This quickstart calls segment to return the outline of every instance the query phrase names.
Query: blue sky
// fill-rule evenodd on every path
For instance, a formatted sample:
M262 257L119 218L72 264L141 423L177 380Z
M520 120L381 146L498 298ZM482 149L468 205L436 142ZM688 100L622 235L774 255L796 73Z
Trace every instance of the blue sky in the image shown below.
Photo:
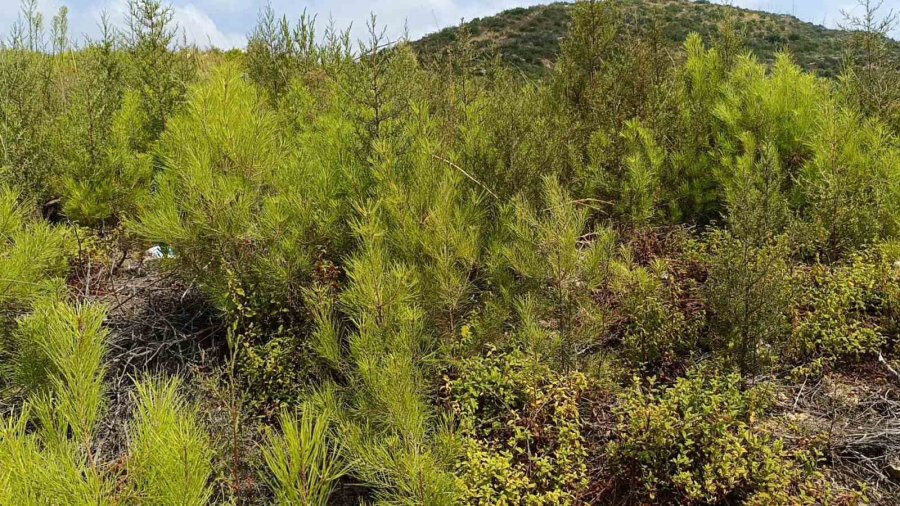
M331 17L339 28L352 24L354 37L362 36L369 12L374 12L381 23L388 27L388 36L393 39L402 34L406 26L411 37L415 38L446 26L457 24L459 20L489 15L512 7L532 5L546 2L530 0L383 0L374 2L365 0L270 0L274 9L294 20L306 8L308 12L318 14L320 24ZM201 46L240 47L244 45L247 33L254 26L259 10L268 0L170 0L177 22L189 40ZM101 13L106 11L115 22L120 22L125 12L126 0L38 0L41 10L47 19L63 5L69 6L71 34L76 38L86 35L95 37ZM840 9L854 9L857 0L729 0L730 4L754 9L791 14L805 20L834 27L841 18ZM6 37L19 12L19 0L0 0L0 36ZM900 10L900 0L884 0L883 10ZM894 36L900 35L900 30L894 29Z

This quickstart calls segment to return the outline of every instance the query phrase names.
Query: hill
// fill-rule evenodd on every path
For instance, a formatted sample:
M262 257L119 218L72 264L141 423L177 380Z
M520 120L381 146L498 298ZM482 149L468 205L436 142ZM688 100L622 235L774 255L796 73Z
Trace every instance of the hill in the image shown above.
M792 53L802 67L824 76L834 76L839 72L843 42L849 34L845 31L830 29L800 20L793 16L769 13L699 1L679 0L622 0L627 22L633 26L647 26L655 18L659 21L663 37L675 48L679 47L690 32L697 32L706 39L715 33L719 25L728 14L735 14L737 27L743 32L748 48L764 62L772 61L777 51L784 49ZM479 18L464 23L479 50L498 50L504 61L530 74L538 74L549 68L559 52L560 42L568 30L571 14L572 3L555 3L527 8L514 8L489 17ZM460 26L448 28L426 36L412 43L420 55L426 59L439 54L458 37ZM900 53L900 44L894 45Z

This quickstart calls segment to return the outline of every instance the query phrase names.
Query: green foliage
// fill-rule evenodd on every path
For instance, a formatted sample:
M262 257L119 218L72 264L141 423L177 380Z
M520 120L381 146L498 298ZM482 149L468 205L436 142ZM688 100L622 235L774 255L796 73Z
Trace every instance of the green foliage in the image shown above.
M303 13L293 29L289 24L286 17L277 20L271 5L266 5L260 13L258 24L249 36L246 55L244 61L250 77L255 83L268 92L270 98L276 102L289 90L293 79L310 71L320 60L320 48L316 43L315 18Z
M35 220L28 204L21 201L17 193L5 187L0 187L0 273L0 308L3 312L16 314L25 310L35 301L45 295L62 292L62 277L66 271L69 257L74 247L70 234L64 229L51 226L44 222Z
M314 413L309 409L305 409L298 416L283 410L278 418L282 434L269 433L262 453L269 472L267 478L276 495L278 503L284 505L303 504L313 506L325 506L334 488L335 481L341 477L345 471L340 465L337 455L329 447L328 436L330 421L328 412Z
M627 140L629 154L624 161L626 168L622 189L622 195L620 203L622 213L635 226L644 226L650 223L657 213L657 208L660 197L660 180L665 160L665 152L652 137L652 133L637 122L632 121L627 124L623 133Z
M664 260L657 260L647 267L636 265L631 254L624 254L612 264L609 288L618 300L617 309L626 320L623 341L625 358L637 365L656 365L674 360L678 355L692 352L698 343L700 318L689 318L676 304L677 288L667 281L670 276L668 267Z
M20 321L16 334L15 380L19 387L31 392L36 399L36 410L50 436L63 439L70 435L88 451L105 403L104 362L108 332L101 327L107 312L102 306L72 306L62 303L36 306L34 313Z
M815 264L808 271L799 273L800 293L793 310L794 323L790 346L792 356L806 359L824 357L832 359L850 357L878 351L884 343L897 302L896 295L891 288L897 286L899 272L891 265L888 257L878 250L853 254L848 260L836 265Z
M55 16L49 40L36 2L27 0L8 46L0 46L0 404L0 502L16 504L197 504L275 500L283 504L324 504L335 501L414 505L636 503L759 504L852 502L857 496L840 487L862 478L877 489L893 486L878 473L891 452L886 437L865 438L866 466L848 458L860 443L832 438L844 414L815 406L821 391L789 383L829 365L848 378L863 364L894 372L900 317L900 166L889 73L872 54L850 54L843 79L834 83L800 68L832 68L812 39L822 34L801 23L696 1L612 0L519 9L463 27L450 50L422 66L410 42L392 42L371 17L368 38L354 51L347 30L315 34L316 18L303 14L294 27L267 7L245 51L200 51L178 45L173 10L157 0L130 0L124 33L103 22L103 39L83 45L68 39L66 10ZM180 338L158 343L157 294L164 283L201 292L213 310L211 325L182 333L175 318L164 320ZM107 395L105 360L122 376L145 366L179 370L186 381L146 379L135 388L133 421L123 430L121 395ZM552 74L532 79L502 67L503 55L517 54L526 65L553 65L541 47L572 17ZM806 425L829 424L829 459L818 459L816 438L785 437ZM134 238L169 254L141 263L128 250ZM761 373L788 392L771 411L767 387L754 387ZM886 417L873 424L862 415L858 433L893 434ZM871 23L852 42L884 53ZM121 250L98 264L95 245L122 239ZM188 393L199 382L219 406L196 404ZM110 326L97 299L117 301ZM224 438L210 438L204 423L229 427ZM501 57L489 62L478 51L496 42ZM872 394L883 382L860 382L854 387Z
M175 47L177 31L173 18L174 9L158 0L128 0L127 28L124 34L125 49L130 59L129 79L132 87L139 95L142 111L147 121L142 126L149 139L155 140L162 134L168 118L175 112L183 100L190 77L194 71L194 65L187 50Z
M789 56L780 54L768 74L766 67L748 57L740 58L736 63L723 87L720 101L713 107L713 112L723 128L720 134L720 144L725 155L740 153L742 146L745 153L750 152L742 137L748 133L758 140L771 144L781 163L794 166L808 155L808 145L826 98L821 88L822 84L813 75L803 73L791 60Z
M772 362L789 332L787 317L791 301L789 269L784 241L774 241L760 246L738 239L727 233L714 233L709 239L710 260L708 281L706 285L706 300L710 311L714 348L723 352L730 362L737 366L742 373L755 373Z
M103 382L107 332L100 327L105 316L105 309L98 306L74 306L58 303L38 307L34 314L21 321L17 337L20 345L16 359L18 387L30 390L28 401L19 414L3 418L0 434L0 501L10 504L98 504L112 491L112 485L93 464L93 440L105 402ZM38 425L38 431L28 429L31 423Z
M545 338L551 338L549 343L535 343L538 350L558 355L560 365L566 367L573 365L571 359L573 352L594 337L596 329L602 328L602 313L596 312L591 306L590 290L597 288L605 281L615 239L611 230L599 228L593 233L588 233L587 226L588 210L579 202L574 201L555 179L549 177L544 180L544 209L538 210L521 197L512 201L512 216L508 224L510 240L502 252L502 258L515 273L531 288L552 319L555 332L545 332Z
M900 93L894 84L900 76L900 70L897 65L896 40L890 37L890 33L897 26L898 16L894 10L882 10L883 2L876 2L869 0L857 0L855 7L844 12L843 28L852 31L844 44L844 58L840 81L845 99L867 115L875 116L896 129L900 124Z
M54 154L52 139L55 116L59 107L59 96L54 91L54 69L50 55L33 52L24 45L32 43L27 40L14 40L9 48L0 49L0 140L0 180L3 184L12 185L27 196L42 203L48 200L58 161ZM29 30L29 39L43 33L42 27L29 25L21 29Z
M423 356L434 345L424 325L424 314L417 303L416 276L411 268L387 256L388 246L383 239L386 233L375 209L369 208L355 227L361 242L360 250L347 262L348 285L340 297L341 309L353 325L348 334L348 355L344 371L352 387L344 392L346 409L336 405L338 439L352 475L371 487L381 500L404 504L454 504L457 488L452 475L448 472L442 442L445 430L434 424L434 414L423 393L425 384L420 365Z
M581 395L587 388L587 379L580 373L562 375L552 372L545 364L526 358L520 351L509 354L495 354L463 360L458 367L458 376L446 385L453 411L459 421L463 455L457 466L464 502L468 504L573 504L587 484L587 455L578 406Z
M724 191L726 208L728 212L727 220L731 233L740 240L755 245L762 245L787 228L791 215L784 189L786 179L774 145L766 144L758 147L751 134L745 133L742 137L745 152L731 160L726 160L720 178Z
M111 484L105 482L96 471L89 469L84 459L73 459L69 453L70 447L47 446L42 440L40 434L28 431L28 414L17 417L5 417L0 424L0 503L33 506L45 504L56 504L89 505L102 504L106 495L112 489Z
M140 103L139 94L132 90L123 90L125 63L108 33L107 38L88 49L74 76L73 88L67 96L66 109L60 120L60 156L64 158L57 189L63 200L63 211L68 218L86 225L95 225L133 213L137 202L146 192L152 177L151 157L144 152L149 146L148 139L143 138L148 121Z
M764 386L742 391L740 376L733 374L720 376L698 369L668 388L657 386L652 378L646 387L636 378L633 386L621 395L615 408L617 437L606 449L616 469L632 480L651 501L663 501L717 503L731 499L743 500L747 504L816 504L828 491L814 473L810 474L802 465L810 456L787 451L783 442L767 433L757 422L770 404L770 394Z
M303 176L284 154L285 145L276 131L276 120L255 89L241 78L237 69L227 65L217 70L209 80L192 88L185 111L173 118L160 142L159 153L163 168L156 180L157 190L140 205L139 221L134 224L134 230L146 240L167 245L175 251L175 263L200 282L217 306L234 312L230 294L251 294L253 299L244 303L253 309L288 307L299 298L299 281L311 275L318 232L315 227L316 212L306 212L310 205L302 185Z
M174 379L164 381L149 379L136 384L134 398L136 404L127 464L128 478L134 494L134 501L138 504L167 505L202 505L207 504L212 492L208 482L212 474L210 461L212 452L208 436L199 424L196 409L187 403L177 390L180 383Z
M576 168L576 155L567 144L574 127L566 117L560 114L559 106L549 87L535 83L522 84L512 76L501 73L484 89L469 87L468 95L462 98L459 113L462 117L454 125L459 131L460 167L471 172L474 178L503 200L521 193L529 199L540 197L542 176L552 173L567 174Z
M813 228L812 242L816 248L830 258L835 259L861 245L896 236L900 226L900 186L897 182L900 171L900 153L895 142L896 136L875 121L862 119L856 114L846 109L830 110L812 141L812 159L802 168L800 184L806 203L805 212Z

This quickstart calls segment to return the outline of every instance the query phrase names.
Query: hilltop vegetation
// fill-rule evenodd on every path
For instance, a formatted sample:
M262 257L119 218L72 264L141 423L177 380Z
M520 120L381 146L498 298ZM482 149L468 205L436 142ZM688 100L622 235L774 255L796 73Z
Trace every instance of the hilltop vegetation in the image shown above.
M755 58L733 22L720 23L711 35L686 34L680 59L628 17L630 4L614 0L579 2L552 70L535 79L478 55L477 40L461 35L436 59L419 59L408 41L388 44L372 17L369 39L358 43L334 28L320 35L307 15L293 23L264 8L243 52L202 51L179 44L171 9L156 0L130 0L125 22L75 50L68 36L65 8L45 27L34 0L24 1L21 22L0 53L0 506L271 504L498 505L667 504L752 505L897 504L900 490L900 75L883 22L854 22L837 80L806 72L785 52L767 62Z
M715 37L722 22L731 22L742 35L746 47L763 62L772 64L778 51L788 51L796 63L804 69L828 77L836 77L841 69L843 52L849 33L801 21L793 16L756 11L702 1L682 0L623 0L625 24L635 29L652 32L661 44L677 53L689 33L696 32L707 41ZM472 40L477 50L487 55L498 54L505 63L534 76L548 71L560 55L560 45L570 26L574 4L561 2L532 7L511 9L492 16L468 20L460 26L448 28L414 41L413 45L420 57L426 60L445 51L459 36L461 28ZM895 58L900 58L900 43L894 42L890 45Z

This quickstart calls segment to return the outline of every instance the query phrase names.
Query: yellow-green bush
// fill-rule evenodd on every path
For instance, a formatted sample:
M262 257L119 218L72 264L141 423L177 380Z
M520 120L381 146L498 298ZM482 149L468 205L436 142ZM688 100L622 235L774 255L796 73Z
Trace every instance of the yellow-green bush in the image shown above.
M855 111L832 107L820 122L811 141L812 156L799 173L799 190L802 196L802 215L811 225L812 231L810 239L817 250L830 260L834 260L866 244L871 244L897 235L900 230L900 151L896 143L896 134L875 120L863 118Z
M453 411L458 418L463 454L457 466L458 478L465 502L471 504L526 504L533 505L574 504L587 484L587 455L579 411L579 401L588 386L586 378L580 372L563 375L553 372L542 362L527 358L519 351L508 354L490 353L484 357L465 359L458 366L458 377L446 382Z
M212 453L208 435L199 423L196 407L190 405L178 391L180 382L174 379L164 381L150 379L137 383L133 399L135 403L134 420L131 427L131 437L126 464L128 480L135 504L201 506L208 503L212 493L209 481L212 473L211 457Z
M19 322L17 368L14 385L25 394L23 403L0 423L0 503L25 505L54 504L151 504L155 505L206 504L210 496L211 454L207 436L198 423L195 410L188 406L177 390L177 380L139 382L134 394L135 414L125 455L126 473L121 476L101 463L97 438L100 422L106 414L105 360L108 353L108 331L102 327L107 311L102 306L72 305L58 302L39 305L33 313Z
M609 287L618 300L617 308L624 320L623 344L625 357L636 365L650 366L673 360L680 354L693 351L698 341L698 326L703 323L701 319L694 319L683 313L676 305L675 297L677 288L666 282L671 278L666 261L656 260L648 267L637 265L631 254L623 254L622 258L612 263Z
M636 378L633 385L621 395L614 409L617 423L614 439L606 449L615 472L626 486L640 487L648 500L714 504L739 499L749 504L815 504L830 492L815 472L811 474L804 464L810 463L811 455L788 450L783 441L769 434L759 423L771 403L771 394L764 385L743 390L738 374L718 375L702 370L695 370L668 387L657 385L653 379L646 383Z
M874 248L867 251L852 254L847 260L837 265L815 264L797 274L799 295L792 312L794 321L789 352L794 359L858 357L863 354L877 352L885 342L886 337L897 309L897 287L900 283L900 274L884 251Z
M316 414L306 408L301 414L296 415L284 410L280 413L279 422L282 434L268 432L267 445L263 450L263 456L268 468L266 478L271 484L279 504L287 506L297 504L313 506L326 506L336 481L347 471L342 465L337 454L329 445L328 439L331 415L327 412Z

